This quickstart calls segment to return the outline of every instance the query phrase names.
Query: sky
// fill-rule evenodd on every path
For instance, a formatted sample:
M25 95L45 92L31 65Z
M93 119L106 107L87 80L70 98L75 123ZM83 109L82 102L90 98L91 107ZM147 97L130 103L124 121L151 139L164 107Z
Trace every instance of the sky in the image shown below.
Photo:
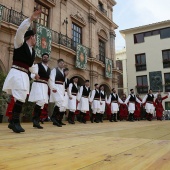
M113 20L119 27L116 31L116 50L120 50L124 48L125 46L125 41L124 39L119 32L121 30L136 27L153 23L162 21L169 20L170 18L170 0L116 0L117 4L113 7Z

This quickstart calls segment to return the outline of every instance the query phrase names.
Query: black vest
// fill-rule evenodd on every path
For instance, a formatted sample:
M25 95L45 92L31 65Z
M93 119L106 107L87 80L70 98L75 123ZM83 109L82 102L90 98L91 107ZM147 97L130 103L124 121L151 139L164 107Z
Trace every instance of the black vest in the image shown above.
M16 49L14 49L13 58L13 64L18 65L14 63L17 62L19 62L23 64L29 66L27 67L31 67L33 65L35 58L35 52L33 48L32 51L32 56L30 50L26 42L24 42L22 46Z
M38 74L40 77L40 79L43 79L48 80L50 76L51 71L49 67L48 68L46 72L46 70L42 64L43 63L38 63L38 67L39 69Z
M115 97L113 94L113 92L111 95L111 102L114 101L118 101L118 96L117 93Z
M83 89L82 96L88 97L91 90L90 89L89 87L87 91L87 89L84 84Z
M101 99L105 99L106 95L104 91L104 95L101 91L100 93Z
M70 81L67 77L67 83L65 80L65 90L69 87Z
M149 93L146 101L148 101L153 102L154 98L154 96L155 95L151 94L151 97Z
M58 81L65 82L65 77L60 71L57 67L56 69L56 74L55 81Z
M71 92L74 93L78 93L78 88L74 85L76 84L72 83L73 84Z
M136 101L136 96L134 94L134 97L130 94L131 97L130 97L129 101L134 102Z
M95 90L95 94L94 98L100 98L100 91L98 90L99 91Z

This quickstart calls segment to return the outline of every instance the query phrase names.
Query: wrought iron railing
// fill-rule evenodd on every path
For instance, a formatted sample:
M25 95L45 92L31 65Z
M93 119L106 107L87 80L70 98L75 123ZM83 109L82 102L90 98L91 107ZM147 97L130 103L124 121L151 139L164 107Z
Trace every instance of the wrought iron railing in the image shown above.
M2 19L3 21L11 23L16 25L19 26L24 19L29 18L27 17L21 13L14 10L12 8L10 9L4 6L2 17ZM57 32L53 30L51 30L52 34L52 41L55 43L60 44L75 51L76 51L76 49L77 43L72 40L72 39L67 36ZM83 46L87 49L88 57L91 57L91 49L87 47ZM36 23L34 22L31 27L32 29L36 30Z
M105 65L105 57L104 57L99 54L97 56L96 54L96 59L104 63Z

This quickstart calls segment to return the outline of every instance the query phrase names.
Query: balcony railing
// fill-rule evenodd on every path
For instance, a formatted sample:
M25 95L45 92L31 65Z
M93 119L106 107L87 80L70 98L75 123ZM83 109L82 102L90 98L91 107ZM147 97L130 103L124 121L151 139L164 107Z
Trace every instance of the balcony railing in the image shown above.
M107 12L102 6L98 5L98 9L105 15L107 16Z
M135 65L136 67L136 71L142 71L146 70L146 63L140 64L136 63Z
M143 94L148 93L148 86L141 85L137 85L136 87L137 91L139 94Z
M97 55L96 56L97 60L98 60L104 63L105 65L105 57L99 54Z
M19 26L24 19L29 18L27 17L21 13L20 13L16 11L11 8L11 9L6 8L8 7L4 7L2 16L2 20L6 22L11 23L15 25ZM72 40L72 39L67 36L57 32L53 30L51 30L52 34L52 42L57 43L55 44L60 44L66 47L75 51L76 51L76 49L77 43ZM87 56L90 57L91 57L91 49L83 45L86 48L87 52ZM32 29L36 30L36 24L35 21L32 25Z

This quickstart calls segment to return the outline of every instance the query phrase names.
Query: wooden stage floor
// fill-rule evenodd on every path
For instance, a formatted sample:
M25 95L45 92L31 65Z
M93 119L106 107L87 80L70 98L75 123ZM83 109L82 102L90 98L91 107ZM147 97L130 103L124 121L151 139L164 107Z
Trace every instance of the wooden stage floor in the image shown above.
M85 124L76 123L76 125L66 125L61 128L53 126L51 123L44 123L44 130L33 129L32 124L28 123L22 124L26 131L25 133L18 134L14 133L7 128L7 123L0 124L0 170L35 170L39 169L44 170L116 170L170 170L170 121L155 121L149 122L147 121L131 122L122 121L124 122L111 123L107 121L98 124L89 122Z

